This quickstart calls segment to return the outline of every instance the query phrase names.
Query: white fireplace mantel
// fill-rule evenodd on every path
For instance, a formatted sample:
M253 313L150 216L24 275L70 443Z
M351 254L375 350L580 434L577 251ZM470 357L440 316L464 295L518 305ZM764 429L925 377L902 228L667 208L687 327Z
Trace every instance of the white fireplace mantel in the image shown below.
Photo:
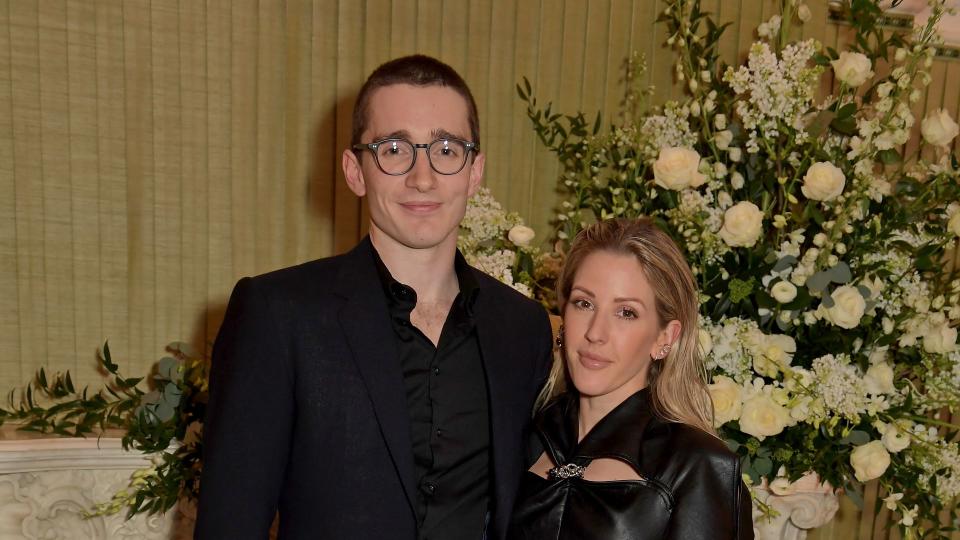
M179 512L173 511L157 516L138 515L128 521L123 513L86 519L82 512L89 511L96 503L109 501L115 492L126 488L134 471L151 466L150 458L141 453L123 450L120 438L39 438L0 440L0 537L6 540L61 539L116 539L175 540L190 538L193 523Z

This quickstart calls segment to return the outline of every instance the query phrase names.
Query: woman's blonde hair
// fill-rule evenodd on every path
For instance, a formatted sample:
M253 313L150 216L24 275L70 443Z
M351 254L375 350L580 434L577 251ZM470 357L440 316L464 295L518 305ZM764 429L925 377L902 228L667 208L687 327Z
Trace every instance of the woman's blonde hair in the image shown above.
M568 253L557 284L558 308L563 313L577 271L587 256L599 250L635 256L654 292L656 310L661 329L672 319L681 322L681 333L665 359L652 362L648 376L652 404L656 413L666 420L688 424L714 435L712 402L706 386L706 374L699 347L698 330L699 299L696 284L688 264L674 241L649 218L633 219L611 219L591 225L577 235ZM538 400L538 407L542 407L553 397L565 391L568 377L566 365L562 352L555 360L548 380Z

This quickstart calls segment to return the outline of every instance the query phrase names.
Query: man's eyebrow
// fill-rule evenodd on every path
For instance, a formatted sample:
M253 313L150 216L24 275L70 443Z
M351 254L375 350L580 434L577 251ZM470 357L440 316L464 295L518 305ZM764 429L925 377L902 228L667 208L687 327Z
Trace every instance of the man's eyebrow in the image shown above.
M442 139L454 139L469 140L469 139L460 135L454 134L442 128L438 128L431 131L431 136L433 140Z
M390 133L380 135L380 134L373 136L373 141L381 141L387 139L405 139L412 142L417 142L411 140L411 135L409 131L402 129L400 130L396 130ZM442 128L435 128L430 133L431 140L423 142L428 143L440 139L456 139L469 140L460 135L454 134Z
M379 134L372 137L373 141L381 141L387 139L409 139L410 135L408 131L404 130L397 130L390 133L379 135Z

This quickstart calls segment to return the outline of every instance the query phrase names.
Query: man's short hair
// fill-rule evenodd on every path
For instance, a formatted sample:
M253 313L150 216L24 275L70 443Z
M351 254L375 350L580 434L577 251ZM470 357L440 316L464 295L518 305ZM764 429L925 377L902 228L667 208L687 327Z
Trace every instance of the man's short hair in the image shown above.
M442 86L451 88L464 98L467 104L471 141L479 144L479 127L477 107L474 99L467 85L460 75L450 66L434 58L423 55L412 55L399 58L386 62L373 71L360 90L353 111L353 124L351 146L361 143L360 139L367 127L370 98L377 89L396 84L405 84L417 86Z

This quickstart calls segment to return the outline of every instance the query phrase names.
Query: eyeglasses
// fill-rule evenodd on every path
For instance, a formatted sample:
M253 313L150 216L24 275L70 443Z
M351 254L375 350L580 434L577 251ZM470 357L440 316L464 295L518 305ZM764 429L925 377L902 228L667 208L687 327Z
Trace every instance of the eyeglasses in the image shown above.
M428 144L415 144L405 139L395 138L390 138L371 143L352 145L353 150L370 150L373 154L378 167L383 172L388 175L399 176L407 173L414 167L417 155L416 150L420 148L425 150L431 168L436 172L443 175L451 175L459 173L465 165L469 151L479 151L478 143L452 138L437 139Z

